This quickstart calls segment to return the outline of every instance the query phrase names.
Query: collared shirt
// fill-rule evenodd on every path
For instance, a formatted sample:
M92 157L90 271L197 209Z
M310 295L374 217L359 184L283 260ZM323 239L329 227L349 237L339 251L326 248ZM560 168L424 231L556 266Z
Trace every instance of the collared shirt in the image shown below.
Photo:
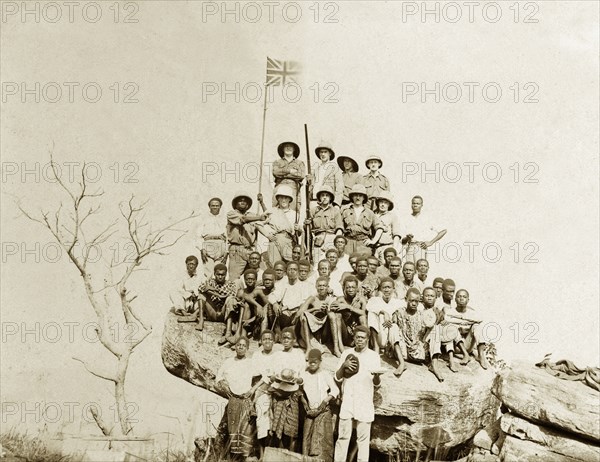
M342 173L336 162L332 161L325 162L327 163L320 162L315 165L312 174L314 181L313 186L313 190L316 194L322 186L328 186L334 191L334 202L339 205L341 205L344 188L344 181Z
M276 286L274 290L268 298L271 304L280 303L284 308L292 311L298 308L305 300L309 291L309 288L306 282L298 280L292 285L284 278L285 282Z
M215 240L217 239L225 241L226 237L227 217L223 214L214 215L210 213L202 217L202 221L199 225L196 232L198 247L203 248L204 241L209 240Z
M403 278L395 284L397 294L400 299L405 299L407 291L411 288L417 288L422 295L424 286L415 274L410 284L406 284L405 280Z
M319 370L315 373L311 373L306 370L302 372L301 377L303 380L303 387L310 409L317 409L323 401L330 395L335 399L339 394L339 389L335 381L331 372L323 370Z
M392 244L395 236L400 237L400 230L397 217L395 213L388 211L384 213L378 213L376 214L379 218L382 225L383 233L379 240L379 245L383 245Z
M227 212L227 224L226 228L228 241L230 244L241 245L247 247L252 247L256 240L256 227L254 222L247 222L247 218L254 218L258 216L249 212L242 213L235 209Z
M177 287L184 298L188 298L192 293L198 293L199 287L206 281L205 277L197 272L192 276L186 271L180 280Z
M343 223L341 214L339 208L330 204L326 208L319 205L312 209L311 216L313 223L313 232L316 234L322 232L326 232L334 234L338 229L343 231Z
M371 210L365 207L358 218L356 216L354 206L351 204L342 208L342 217L345 228L345 233L347 237L358 240L370 238L373 232L377 229L382 228L382 226L378 216ZM361 229L352 229L353 226L359 226Z
M284 158L281 158L274 161L272 166L273 170L273 175L275 178L275 185L284 184L296 184L296 181L301 180L305 177L305 163L296 158L288 161Z
M217 373L216 378L217 383L222 380L225 380L234 394L241 395L247 392L252 388L253 368L252 366L253 362L251 358L246 357L242 359L238 359L237 357L227 358Z
M390 184L388 179L378 171L374 174L371 172L363 176L363 180L362 181L366 189L369 198L378 197L382 191L390 191Z
M375 416L373 399L374 393L373 377L370 371L378 371L381 367L381 363L379 355L374 351L368 348L363 349L361 352L357 352L354 348L344 350L338 363L337 369L341 368L349 354L355 355L359 361L359 369L357 373L349 378L344 378L342 384L342 402L339 417L342 419L354 419L361 422L372 422Z
M402 235L412 234L413 236L412 242L425 242L433 239L439 232L437 229L429 219L428 215L422 212L415 216L411 214L405 216L401 226L403 230Z
M357 172L343 172L342 176L343 178L344 186L343 197L343 201L349 201L349 193L355 184L363 184L363 176Z
M265 228L270 230L274 234L283 233L287 233L289 237L293 236L295 232L294 228L295 220L295 210L290 209L284 210L276 206L272 211L272 213L266 223Z

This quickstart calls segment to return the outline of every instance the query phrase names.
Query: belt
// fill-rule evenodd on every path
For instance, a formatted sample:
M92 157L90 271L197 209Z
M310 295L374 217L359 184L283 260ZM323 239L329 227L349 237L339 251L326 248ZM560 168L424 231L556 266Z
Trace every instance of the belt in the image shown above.
M207 240L218 240L225 241L226 239L225 237L221 236L214 236L208 235L210 236L204 237L205 242Z
M253 245L246 245L242 244L230 243L230 247L236 246L237 247L242 247L246 249L251 250L254 248Z

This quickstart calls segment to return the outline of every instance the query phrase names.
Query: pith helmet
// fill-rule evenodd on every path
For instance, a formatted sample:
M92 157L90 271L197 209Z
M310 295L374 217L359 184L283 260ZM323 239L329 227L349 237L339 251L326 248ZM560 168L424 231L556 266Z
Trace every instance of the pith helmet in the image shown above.
M278 153L278 154L282 159L284 156L284 152L283 150L285 145L288 144L292 145L294 149L293 156L294 158L298 158L299 154L300 154L300 150L299 146L295 143L290 141L287 141L280 144L279 145L277 149Z
M280 196L284 196L288 197L292 200L293 200L295 196L295 192L293 190L289 185L283 184L277 187L274 193L275 197Z
M326 185L323 185L317 190L316 194L317 200L322 192L328 193L330 196L330 202L333 203L335 199L335 196L333 190L330 186Z
M354 172L358 172L359 168L358 163L353 159L347 156L339 156L337 160L338 165L343 172L345 172L344 163L345 160L349 160L352 164L353 166Z
M315 153L320 159L319 154L319 150L324 149L326 149L330 151L330 161L334 159L335 157L335 153L330 143L322 141L315 149Z
M378 202L380 199L387 200L390 204L388 211L389 210L391 211L394 207L394 203L392 194L388 191L381 191L379 195L376 199Z
M363 195L365 198L365 202L368 198L368 196L365 185L359 184L355 184L352 188L348 195L350 199L353 195L359 194Z
M237 201L241 198L246 198L249 203L248 209L252 206L253 201L251 197L247 194L245 192L239 191L237 191L232 200L232 208L235 208L235 205Z
M380 163L380 169L383 165L382 159L379 156L375 155L371 155L366 159L365 164L367 167L368 169L368 165L369 161L374 160L376 160Z

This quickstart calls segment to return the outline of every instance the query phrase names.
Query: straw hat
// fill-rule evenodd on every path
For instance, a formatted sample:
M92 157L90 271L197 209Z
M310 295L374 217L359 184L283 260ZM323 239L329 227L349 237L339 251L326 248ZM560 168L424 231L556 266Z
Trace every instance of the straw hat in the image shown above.
M359 168L358 164L355 160L350 157L346 156L339 156L337 160L338 165L343 172L345 172L344 163L345 160L349 160L352 164L355 172L358 172Z
M330 143L322 141L321 142L315 149L315 153L316 155L320 160L319 151L319 150L324 149L326 149L330 151L330 161L334 159L335 157L335 153Z
M235 203L241 198L246 198L249 203L248 209L250 209L252 205L253 201L251 197L247 194L241 191L237 191L234 196L232 200L232 208L235 208Z
M300 149L298 145L296 143L289 141L287 141L280 144L279 145L277 149L278 153L278 154L282 159L284 156L284 147L287 143L288 144L292 145L294 149L293 155L294 159L298 157L300 153Z
M387 201L391 204L390 205L388 210L390 211L394 208L394 204L393 197L389 191L381 191L379 195L376 199L378 201L382 199Z
M299 390L299 385L296 379L296 375L294 371L290 369L283 369L280 373L275 375L274 379L274 383L272 385L273 388L286 392L293 392Z

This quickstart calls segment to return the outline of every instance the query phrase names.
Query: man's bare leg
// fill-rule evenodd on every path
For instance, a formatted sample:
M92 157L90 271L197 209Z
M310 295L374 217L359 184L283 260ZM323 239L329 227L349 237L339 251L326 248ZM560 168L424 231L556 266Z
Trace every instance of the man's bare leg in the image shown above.
M308 323L303 314L300 319L301 327L301 336L305 344L305 351L308 351L311 347L312 336L309 328Z
M430 372L432 372L439 382L443 382L444 380L440 370L440 366L439 362L441 361L440 356L438 353L431 358L430 363L428 368ZM452 352L449 353L453 356Z
M198 300L198 307L199 311L198 318L198 323L196 327L196 330L202 331L204 326L204 309L205 304L204 300Z
M483 369L486 370L490 367L490 365L485 354L485 350L486 344L482 343L480 343L477 348L478 354L478 361Z
M399 364L397 368L393 373L396 377L400 377L406 369L406 365L403 356L399 343L395 343L397 344L394 344L394 350L396 357L398 360Z
M339 335L342 333L338 330L338 326L336 318L336 313L330 312L328 315L328 319L333 340L333 354L337 357L341 357L341 352L339 348Z
M462 354L463 354L463 358L460 362L461 365L467 365L470 361L471 360L470 355L466 348L464 344L464 341L461 341L458 343L458 347Z
M380 340L380 336L378 332L374 329L370 327L371 337L372 341L373 339L373 349L378 355L380 352L380 347L381 349Z
M343 340L342 329L346 327L343 325L342 318L341 314L337 313L335 316L336 323L338 335L338 348L340 352L340 355L345 350Z
M454 351L450 351L448 352L449 360L449 367L452 372L458 372L458 367L456 361L456 359L454 355Z

